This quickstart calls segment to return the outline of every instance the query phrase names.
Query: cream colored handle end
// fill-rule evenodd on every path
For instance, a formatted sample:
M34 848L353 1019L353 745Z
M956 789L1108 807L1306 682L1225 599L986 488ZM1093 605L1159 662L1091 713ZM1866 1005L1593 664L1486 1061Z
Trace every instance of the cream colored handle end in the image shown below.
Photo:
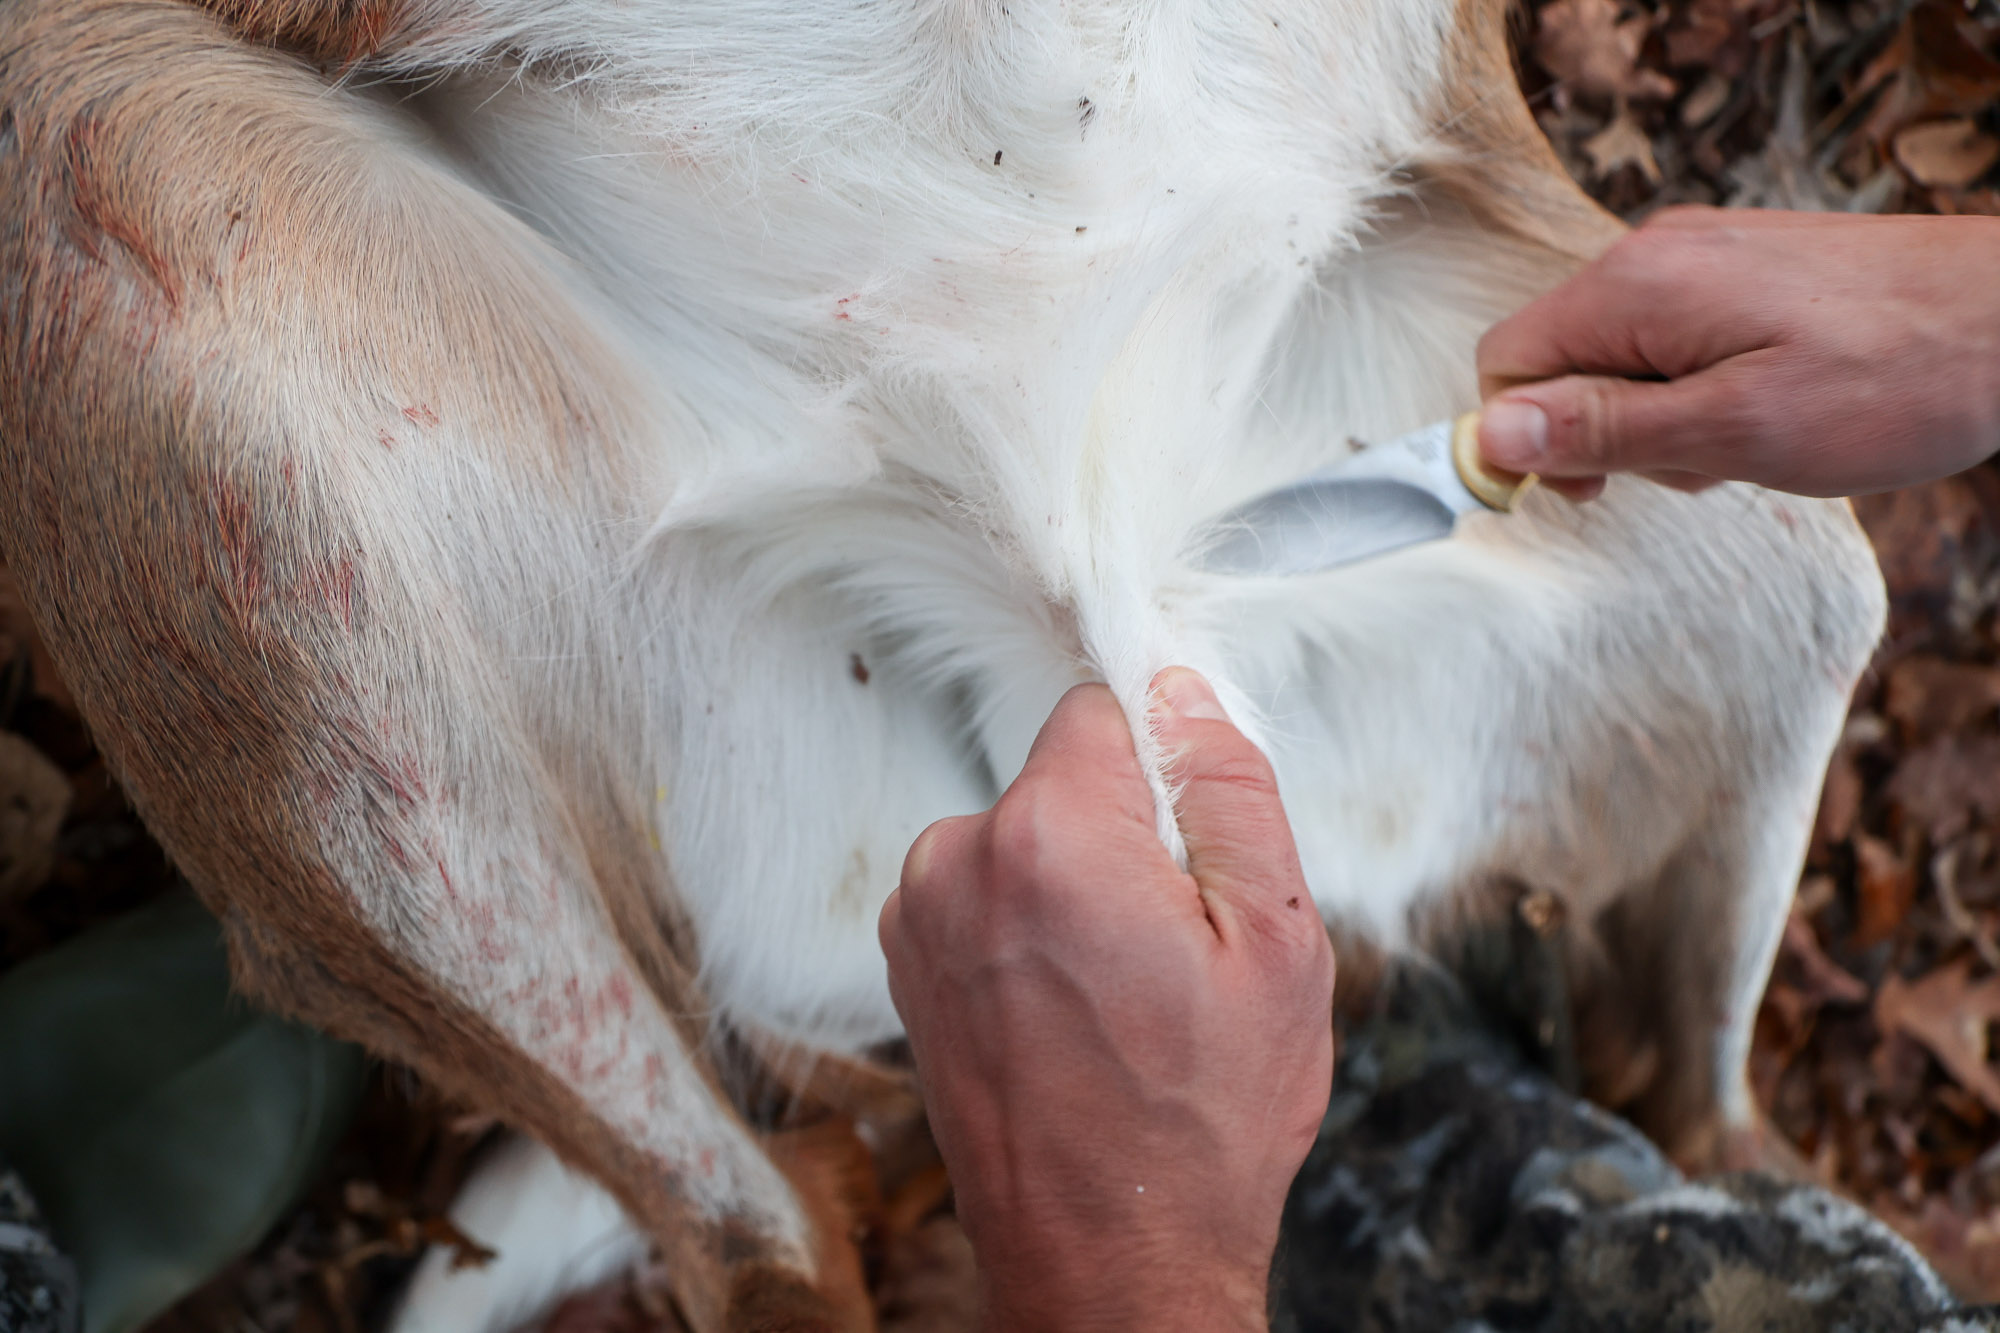
M1523 496L1540 482L1536 474L1517 474L1492 467L1480 457L1477 440L1480 412L1472 411L1459 416L1454 423L1452 437L1452 457L1458 476L1470 492L1488 508L1504 513L1511 512Z

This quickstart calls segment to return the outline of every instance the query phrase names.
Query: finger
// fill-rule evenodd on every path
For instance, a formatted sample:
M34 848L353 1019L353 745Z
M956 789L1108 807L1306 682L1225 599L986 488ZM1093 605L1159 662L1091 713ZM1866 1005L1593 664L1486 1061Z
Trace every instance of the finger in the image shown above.
M1578 372L1634 377L1667 373L1649 358L1634 319L1635 310L1657 310L1656 294L1636 291L1650 282L1607 256L1558 287L1491 327L1477 343L1476 362L1483 398L1508 389Z
M968 899L971 884L978 874L982 825L985 815L951 817L934 822L919 834L906 855L897 890L886 900L878 922L878 933L886 953L894 945L907 943L916 948L937 945L939 935L948 928L950 906Z
M1745 381L1755 373L1745 358L1665 384L1590 376L1569 376L1505 393L1482 412L1479 436L1481 455L1491 464L1514 471L1538 473L1545 478L1596 477L1618 471L1669 472L1711 479L1754 479L1764 462Z
M899 996L901 975L908 956L905 924L902 913L903 895L900 886L887 897L878 916L878 940L887 964L887 977L891 1000L899 1015L903 1012Z
M1717 478L1690 472L1667 469L1652 469L1641 473L1646 479L1668 488L1690 493L1698 493L1719 484Z
M1565 478L1543 478L1539 484L1573 502L1580 503L1597 498L1604 490L1605 478L1600 476Z
M1475 353L1483 397L1529 383L1576 373L1621 377L1678 378L1770 342L1775 335L1770 313L1745 274L1755 275L1763 245L1749 241L1736 213L1719 210L1676 210L1627 235L1575 276L1488 330Z
M1077 685L1065 694L1037 736L1019 774L999 805L1033 805L1065 824L1092 832L1092 842L1107 839L1123 845L1127 830L1138 830L1155 846L1152 796L1139 765L1128 720L1109 688L1101 684Z
M1305 892L1294 842L1268 758L1230 721L1210 685L1195 671L1178 667L1162 672L1153 683L1155 733L1170 757L1167 773L1177 789L1176 814L1188 850L1189 870L1204 892L1240 912L1262 917L1295 915L1319 925Z
M960 878L971 870L970 845L977 839L979 816L956 816L938 820L925 828L913 842L905 857L899 883L904 887L914 887L920 894L939 881Z

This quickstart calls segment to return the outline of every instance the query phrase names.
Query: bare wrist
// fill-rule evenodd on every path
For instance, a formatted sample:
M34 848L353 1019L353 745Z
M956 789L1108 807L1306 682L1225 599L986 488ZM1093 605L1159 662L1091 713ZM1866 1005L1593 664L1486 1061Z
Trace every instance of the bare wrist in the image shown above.
M1203 1333L1263 1333L1268 1327L1268 1267L1257 1270L1216 1266L1198 1254L1199 1242L1189 1241L1191 1256L1173 1264L1135 1262L1128 1256L1105 1254L1097 1265L1070 1275L1021 1270L981 1275L981 1327L984 1333L1124 1333L1128 1330L1185 1330Z

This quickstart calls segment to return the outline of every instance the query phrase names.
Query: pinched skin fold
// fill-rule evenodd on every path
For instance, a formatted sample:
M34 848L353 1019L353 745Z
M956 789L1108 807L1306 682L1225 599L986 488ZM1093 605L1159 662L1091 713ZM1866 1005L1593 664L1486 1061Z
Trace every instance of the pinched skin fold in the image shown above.
M1205 519L1334 455L1472 405L1477 334L1618 235L1560 174L1511 83L1498 4L1321 0L1274 16L1237 5L681 2L658 5L17 0L0 12L0 465L0 542L87 714L153 828L227 924L245 988L496 1109L604 1186L663 1247L696 1328L871 1325L836 1186L744 1122L721 1045L842 1058L896 1032L873 925L911 839L930 820L990 802L1065 687L1103 678L1136 721L1161 666L1195 665L1272 755L1315 895L1329 920L1390 950L1496 882L1550 889L1589 925L1578 972L1644 1125L1687 1156L1753 1120L1741 1073L1749 1031L1848 689L1880 632L1881 582L1847 508L1727 486L1694 498L1623 482L1588 509L1538 494L1516 516L1470 518L1454 540L1306 579L1203 575L1194 545ZM1138 739L1172 846L1171 797L1142 724ZM522 1313L492 1291L455 1328Z

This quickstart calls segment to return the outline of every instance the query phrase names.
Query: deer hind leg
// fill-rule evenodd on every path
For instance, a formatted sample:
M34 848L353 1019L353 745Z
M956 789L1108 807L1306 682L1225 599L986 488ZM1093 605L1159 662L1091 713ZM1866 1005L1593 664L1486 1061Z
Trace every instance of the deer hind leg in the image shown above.
M1326 612L1300 615L1297 588L1279 614L1288 642L1266 642L1239 682L1270 705L1280 775L1322 906L1375 938L1401 939L1411 909L1496 879L1557 891L1571 907L1578 1028L1588 1086L1627 1109L1675 1155L1698 1164L1755 1121L1744 1078L1752 1024L1793 889L1817 792L1851 692L1881 633L1885 596L1870 548L1847 508L1727 487L1692 499L1638 483L1615 483L1601 503L1579 509L1543 498L1509 521L1470 520L1459 540L1330 577ZM1321 278L1332 307L1374 336L1363 344L1310 310L1299 319L1289 364L1265 396L1279 418L1316 424L1322 436L1380 438L1474 404L1473 345L1486 326L1567 275L1623 232L1570 183L1525 108L1508 62L1502 4L1466 0L1446 82L1436 153L1413 168L1411 197L1384 206L1377 244Z
M1276 768L1313 892L1330 918L1395 942L1479 885L1506 881L1552 892L1567 904L1572 929L1600 946L1578 1019L1586 1079L1677 1156L1699 1163L1712 1139L1752 1127L1743 1069L1751 1024L1796 877L1823 767L1882 621L1882 589L1865 542L1844 507L1733 488L1685 498L1641 482L1620 482L1586 509L1547 497L1512 517L1472 523L1459 540L1392 556L1273 594L1283 641L1263 638L1254 611L1235 627L1235 681L1269 710Z
M647 708L637 684L613 667L643 617L618 558L656 496L632 446L652 419L529 233L425 159L398 125L279 57L237 44L207 15L176 4L23 1L0 13L0 492L0 543L89 719L151 826L229 926L240 982L255 995L400 1059L526 1128L612 1189L664 1248L692 1325L714 1330L790 1291L801 1326L865 1327L858 1272L825 1200L796 1189L718 1093L687 938L647 824Z
M1845 696L1828 691L1822 725L1799 737L1792 771L1749 775L1738 789L1721 793L1700 830L1675 852L1658 876L1613 900L1587 928L1590 965L1573 969L1583 981L1577 1003L1586 1059L1594 1058L1595 1094L1623 1110L1688 1170L1789 1165L1787 1149L1765 1142L1762 1118L1751 1096L1747 1075L1754 1023L1796 887L1825 763L1840 727ZM1611 1037L1592 1049L1592 1033Z

